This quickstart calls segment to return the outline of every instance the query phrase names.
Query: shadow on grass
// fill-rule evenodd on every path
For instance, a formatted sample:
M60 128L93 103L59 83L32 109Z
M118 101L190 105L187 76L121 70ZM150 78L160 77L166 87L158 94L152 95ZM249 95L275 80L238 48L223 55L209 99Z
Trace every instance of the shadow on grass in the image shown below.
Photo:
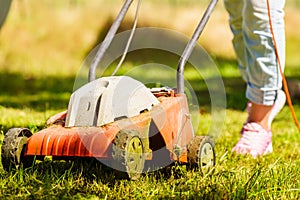
M55 76L27 77L21 73L12 73L0 72L0 106L19 109L28 108L41 112L47 109L57 110L62 109L67 109L69 98L73 89L75 77L71 76ZM171 66L176 71L178 61L180 58L179 56L162 50L152 49L144 49L142 50L129 52L126 58L126 62L130 63L130 66L137 66L149 63L156 63L167 66ZM245 97L245 90L246 86L239 75L227 71L227 75L222 77L226 93L226 107L231 109L244 110L247 101ZM205 81L200 76L186 75L187 80L195 92L200 106L209 109L211 105L211 98ZM137 75L147 77L140 79L149 80L154 79L160 76L168 82L176 81L176 76L174 73L171 77L163 71L157 71L151 72L151 66L149 70ZM231 69L237 67L236 61L232 59L227 59L220 57L218 57L214 60L221 74L226 70L229 65ZM112 20L110 19L104 29L99 32L99 36L95 42L94 46L99 43L103 39L108 28L111 24ZM117 76L129 70L125 62ZM300 75L296 74L295 76L287 78L289 79L300 80ZM120 31L126 30L131 27L126 26L121 28ZM114 69L112 67L107 70L110 72ZM189 65L186 66L187 70L189 70ZM114 62L112 66L117 65Z
M68 104L69 97L72 91L73 87L74 77L56 77L52 76L40 77L26 77L20 73L8 73L2 72L0 75L0 106L11 108L15 108L19 109L28 108L33 109L37 111L43 111L46 109L66 109Z
M74 83L75 77L56 77L52 76L40 77L25 77L20 73L0 73L0 106L11 108L20 109L29 108L41 112L45 111L45 109L56 110L63 109L67 109L69 98L72 92ZM227 107L234 109L243 109L245 102L244 98L245 86L240 78L232 77L234 78L223 78L227 95ZM192 79L188 80L196 94L199 102L200 107L210 107L210 95L208 91L204 80ZM174 81L175 77L165 77L167 83L169 79Z

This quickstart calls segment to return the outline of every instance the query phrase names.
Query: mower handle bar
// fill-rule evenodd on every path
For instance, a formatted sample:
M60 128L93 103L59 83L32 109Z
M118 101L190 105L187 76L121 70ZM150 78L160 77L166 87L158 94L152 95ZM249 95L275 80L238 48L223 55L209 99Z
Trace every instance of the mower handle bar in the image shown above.
M90 82L96 79L96 70L97 66L103 57L106 51L110 45L117 31L127 12L133 0L126 0L126 1L124 4L117 17L110 28L104 40L98 50L90 66L88 78L89 82Z
M177 71L177 93L184 93L184 69L185 65L191 54L210 16L218 1L219 0L211 0L205 12L191 38L184 50L183 54L182 54L178 64ZM91 64L89 71L88 80L90 82L96 79L96 68L99 63L103 57L106 51L110 45L116 33L126 14L133 0L126 0L121 10L108 32L104 40L98 50Z
M184 68L186 64L186 63L190 56L202 32L204 28L207 23L210 16L218 1L219 0L211 0L211 1L206 10L197 27L192 36L192 37L185 48L183 54L182 54L178 64L177 71L177 93L181 94L184 93Z

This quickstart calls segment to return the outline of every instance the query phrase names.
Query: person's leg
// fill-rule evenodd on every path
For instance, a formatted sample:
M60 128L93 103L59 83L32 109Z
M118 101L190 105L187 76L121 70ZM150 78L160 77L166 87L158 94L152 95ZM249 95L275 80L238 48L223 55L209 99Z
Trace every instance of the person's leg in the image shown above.
M242 131L242 136L239 141L233 149L234 151L241 154L248 153L255 157L272 151L272 134L270 130L270 120L283 106L282 101L276 104L275 102L277 97L282 97L281 93L279 92L282 86L281 81L282 81L276 58L270 30L268 15L267 2L266 0L244 0L243 14L242 33L245 44L246 68L247 87L246 96L249 100L251 105L249 108L249 116L247 121L244 125ZM271 5L271 12L274 31L282 66L284 66L285 58L285 53L284 15L283 10L285 2L284 0L277 0L275 1L270 1ZM278 109L275 107L279 104Z
M242 77L247 84L248 82L247 96L250 96L248 105L256 104L253 111L251 107L247 108L248 112L252 111L246 122L250 121L259 122L266 128L270 129L271 122L284 105L285 101L285 97L282 91L278 90L281 86L281 77L277 68L277 65L270 32L268 15L267 4L266 0L247 1L241 0L224 0L225 7L229 14L229 24L234 37L232 41L236 55L237 55L238 64ZM284 0L280 0L277 2L271 2L271 11L272 21L281 61L282 68L284 67L285 59L285 39L284 28L283 9L285 2ZM262 92L263 94L264 89L269 89L263 87L266 81L260 81L263 79L257 76L258 73L265 73L262 66L273 66L272 70L273 75L269 75L264 79L267 79L273 76L270 80L271 84L274 89L271 88L272 92L269 92L269 95L279 97L277 104L274 106L266 107L263 102L265 100L252 100L258 97L259 98L264 98ZM265 49L258 47L265 45L262 41L267 41L267 50L265 55L264 53ZM259 116L256 111L262 109L264 113ZM260 57L257 64L255 63L258 53ZM257 89L262 91L260 94L255 95ZM256 79L261 83L260 85L252 81ZM267 103L267 105L274 103L274 99ZM262 70L257 73L257 66L262 69ZM271 119L268 117L272 109ZM257 86L257 88L252 91L253 86ZM257 44L250 44L254 41ZM278 79L277 83L274 79Z
M243 34L245 42L247 62L247 75L248 79L246 95L253 105L250 109L248 122L258 122L263 128L268 129L268 119L274 103L276 99L278 90L280 90L282 86L282 80L278 65L272 40L272 36L270 30L267 5L267 0L246 0L245 3L243 21ZM277 45L282 66L284 66L285 58L285 44L284 21L284 12L283 10L285 2L284 0L277 0L275 1L270 1L272 21Z
M242 13L244 5L244 1L242 0L224 0L224 5L229 15L229 22L230 28L233 34L232 45L233 43L234 50L237 56L237 58L239 69L241 73L241 75L244 81L247 82L246 65L245 45L243 36L242 27L243 18Z
M280 90L277 91L277 96L274 105L272 107L271 111L269 115L268 120L267 130L271 130L271 125L273 121L276 116L281 110L284 106L286 101L286 96L284 91ZM249 101L247 104L247 106L246 111L247 111L249 115L249 113L253 104L253 103ZM248 118L245 123L245 124L249 122L249 116ZM255 108L254 110L256 110Z

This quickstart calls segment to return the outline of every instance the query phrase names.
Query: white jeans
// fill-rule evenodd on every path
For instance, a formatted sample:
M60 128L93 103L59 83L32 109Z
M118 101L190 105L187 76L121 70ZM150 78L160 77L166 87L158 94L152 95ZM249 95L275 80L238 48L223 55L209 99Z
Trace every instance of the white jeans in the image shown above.
M243 79L247 82L246 96L249 100L255 103L265 105L273 105L276 98L277 92L282 86L282 80L274 49L269 23L267 4L267 0L224 0L224 4L229 14L229 23L234 36L232 41L237 56L239 68ZM275 38L278 50L282 68L284 68L285 60L285 39L284 16L284 10L285 0L269 0L271 9L271 15Z

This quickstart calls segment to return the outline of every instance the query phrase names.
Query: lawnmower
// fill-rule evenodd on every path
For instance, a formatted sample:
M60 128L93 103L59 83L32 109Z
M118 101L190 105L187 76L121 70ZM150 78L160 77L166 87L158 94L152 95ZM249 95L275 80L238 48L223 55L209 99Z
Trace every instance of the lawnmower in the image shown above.
M209 173L215 165L215 157L214 142L210 136L196 136L193 129L186 95L184 91L184 67L205 26L212 11L217 3L217 0L211 0L202 18L179 60L177 70L177 88L162 87L158 88L148 88L142 83L128 76L111 76L96 78L96 68L113 39L119 27L133 0L126 0L119 14L113 23L99 49L89 69L89 82L72 93L67 110L52 117L45 123L48 127L33 134L26 128L11 128L5 135L2 145L2 165L5 170L9 170L13 167L31 167L34 160L43 160L46 156L50 156L54 159L62 160L74 158L95 158L123 174L130 179L137 179L143 173L149 171L149 166L145 162L168 160L181 163L197 169L204 174Z

